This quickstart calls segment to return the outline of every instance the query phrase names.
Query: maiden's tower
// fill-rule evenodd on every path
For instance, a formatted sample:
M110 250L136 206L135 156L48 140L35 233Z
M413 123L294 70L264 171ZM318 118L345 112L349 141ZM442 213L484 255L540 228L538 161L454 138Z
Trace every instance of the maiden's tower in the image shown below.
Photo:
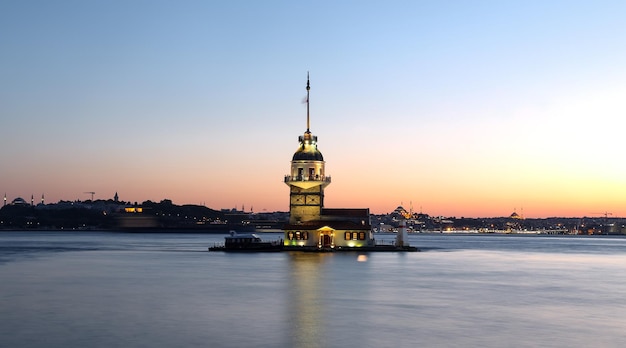
M370 247L374 245L368 208L352 209L324 207L324 190L331 182L331 178L325 173L325 161L317 145L317 137L310 132L310 83L307 75L306 120L306 131L298 139L299 145L292 158L290 174L285 176L284 181L289 187L290 191L289 201L290 213L289 221L284 227L284 248L294 250L337 250L344 249Z

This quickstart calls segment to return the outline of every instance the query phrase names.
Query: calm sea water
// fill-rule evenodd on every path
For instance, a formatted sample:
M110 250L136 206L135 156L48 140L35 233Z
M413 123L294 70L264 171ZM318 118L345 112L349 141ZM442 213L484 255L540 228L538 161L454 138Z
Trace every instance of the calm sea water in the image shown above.
M476 235L410 235L410 243L424 249L419 253L339 253L331 254L299 253L235 254L206 252L208 246L223 240L223 235L198 234L71 232L0 232L0 346L8 347L426 347L626 347L626 238ZM277 234L263 236L269 239L279 238ZM388 240L394 236L377 236Z

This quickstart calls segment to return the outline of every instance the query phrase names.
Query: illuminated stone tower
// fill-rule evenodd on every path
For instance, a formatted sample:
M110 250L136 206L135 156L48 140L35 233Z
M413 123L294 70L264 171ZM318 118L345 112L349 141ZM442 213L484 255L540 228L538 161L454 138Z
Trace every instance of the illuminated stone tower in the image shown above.
M299 146L292 158L290 175L285 176L285 182L290 188L290 218L289 223L293 225L305 223L311 221L319 220L320 218L324 200L324 188L331 183L330 177L325 174L325 163L322 154L317 147L317 136L312 135L310 131L310 123L309 100L310 86L309 77L307 73L307 84L306 88L307 92L306 102L307 106L307 119L306 130L303 135L299 136Z
M290 188L290 220L284 227L284 249L289 250L334 250L366 247L374 244L371 228L369 209L339 208L324 208L324 190L331 182L330 177L326 175L324 158L317 147L317 137L311 134L310 129L309 95L310 91L309 77L307 73L307 121L306 130L303 135L299 136L299 146L292 158L290 175L285 176L285 182Z

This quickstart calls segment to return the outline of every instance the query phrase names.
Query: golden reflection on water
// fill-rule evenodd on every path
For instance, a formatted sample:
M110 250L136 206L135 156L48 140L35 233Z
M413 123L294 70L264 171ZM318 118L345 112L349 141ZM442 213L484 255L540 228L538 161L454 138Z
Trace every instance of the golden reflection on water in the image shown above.
M333 255L322 253L290 253L289 257L290 263L290 288L287 308L292 342L292 347L303 348L325 347L325 330L323 290L324 286L322 265L326 259Z

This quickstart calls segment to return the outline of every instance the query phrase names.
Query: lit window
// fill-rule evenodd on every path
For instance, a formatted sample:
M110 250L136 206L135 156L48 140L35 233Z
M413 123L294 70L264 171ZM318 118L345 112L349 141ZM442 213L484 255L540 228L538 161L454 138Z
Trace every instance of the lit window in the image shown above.
M346 231L344 235L344 239L346 240L350 240L351 238L351 232L347 231Z

